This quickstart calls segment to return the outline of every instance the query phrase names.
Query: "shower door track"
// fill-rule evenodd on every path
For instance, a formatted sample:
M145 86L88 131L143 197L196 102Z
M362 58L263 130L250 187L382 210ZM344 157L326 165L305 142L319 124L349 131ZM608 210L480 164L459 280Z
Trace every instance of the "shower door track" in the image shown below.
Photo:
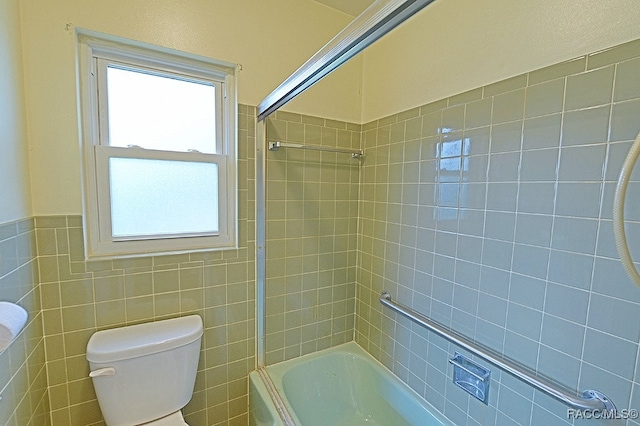
M259 120L263 120L284 105L370 45L434 1L430 0L378 0L366 9L272 92L258 105L257 115Z

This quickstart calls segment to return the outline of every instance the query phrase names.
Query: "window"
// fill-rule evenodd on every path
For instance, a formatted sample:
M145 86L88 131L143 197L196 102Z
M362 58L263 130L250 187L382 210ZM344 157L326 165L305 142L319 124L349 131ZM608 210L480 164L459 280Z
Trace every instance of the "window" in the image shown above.
M83 211L86 254L88 258L133 256L236 247L236 139L236 120L235 65L83 32L78 32L81 129L81 142L83 154Z

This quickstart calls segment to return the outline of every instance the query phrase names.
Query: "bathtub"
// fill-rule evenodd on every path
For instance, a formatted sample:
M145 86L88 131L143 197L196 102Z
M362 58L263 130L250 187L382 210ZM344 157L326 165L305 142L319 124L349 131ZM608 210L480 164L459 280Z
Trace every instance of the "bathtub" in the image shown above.
M303 426L365 426L413 426L454 425L368 354L353 341L339 346L267 367L268 372L274 386L278 391L295 424ZM255 370L249 376L250 426L283 425L268 390L259 373Z

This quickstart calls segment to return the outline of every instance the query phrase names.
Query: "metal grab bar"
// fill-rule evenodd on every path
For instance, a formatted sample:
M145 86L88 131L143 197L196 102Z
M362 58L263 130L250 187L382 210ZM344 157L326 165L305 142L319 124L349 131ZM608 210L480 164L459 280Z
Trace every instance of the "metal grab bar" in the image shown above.
M437 322L430 319L410 308L392 300L390 293L383 291L379 299L381 304L404 316L453 343L471 352L537 389L553 397L574 409L596 411L615 411L616 407L610 399L600 392L595 390L586 390L579 396L550 380L527 371L527 368L505 357L501 354L476 342L457 332Z
M303 149L321 151L326 152L351 154L352 158L360 159L364 155L363 151L359 150L351 150L345 149L311 145L295 144L289 143L285 143L278 141L269 142L269 151L276 151L280 148L286 148Z

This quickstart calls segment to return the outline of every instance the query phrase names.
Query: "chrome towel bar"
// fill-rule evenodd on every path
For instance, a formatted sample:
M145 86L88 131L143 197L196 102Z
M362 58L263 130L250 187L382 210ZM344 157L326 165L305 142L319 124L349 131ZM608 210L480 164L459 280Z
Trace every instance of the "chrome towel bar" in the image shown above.
M393 301L389 292L383 291L379 299L381 304L406 317L444 338L493 364L526 383L554 398L575 409L595 411L615 411L616 407L611 400L599 391L591 390L584 390L580 396L549 379L534 374L527 368L497 352L480 344L453 330L423 315L408 307Z
M269 142L269 151L276 151L280 148L286 148L303 149L321 151L326 152L339 153L343 153L350 154L352 158L360 159L364 155L363 151L359 150L351 150L339 148L326 147L322 146L308 145L288 143L284 143L279 141Z

